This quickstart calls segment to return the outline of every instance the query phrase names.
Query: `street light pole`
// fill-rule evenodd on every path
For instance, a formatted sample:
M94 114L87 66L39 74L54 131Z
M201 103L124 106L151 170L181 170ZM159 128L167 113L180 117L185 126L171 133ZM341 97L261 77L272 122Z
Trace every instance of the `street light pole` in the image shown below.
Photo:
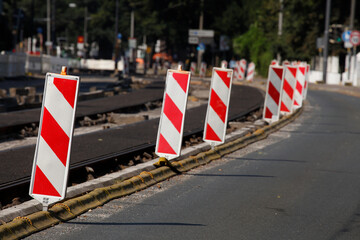
M86 1L85 3L84 18L84 58L86 61L87 45L87 38L88 40L87 31L87 23L88 17L87 18L88 13L88 9Z
M279 20L278 23L278 35L279 41L282 34L283 17L283 0L279 0L280 2ZM281 56L279 52L277 54L277 60L280 65L281 60Z
M356 47L353 47L353 52L354 56L352 56L350 47L349 49L348 47L348 80L351 80L354 84L354 74L356 62ZM355 0L351 0L350 19L350 25L349 27L352 32L354 29L354 25L355 7Z
M354 26L354 22L355 10L355 0L351 0L351 4L350 17L350 30L353 30Z
M50 52L50 46L49 44L50 40L51 28L50 23L51 25L50 19L51 21L50 14L50 9L51 3L50 5L50 0L47 0L47 37L46 41L45 45L46 43L47 53L49 56Z
M201 11L199 21L199 29L201 30L203 29L204 19L204 14L203 10L204 6L204 0L201 0L200 7ZM199 70L200 68L200 67L202 60L202 56L203 52L199 50L198 49L197 60L197 66Z
M324 48L323 67L323 80L326 85L327 79L327 61L328 55L329 37L329 28L330 14L331 4L331 0L327 0L326 5L326 14L325 21L324 40Z
M118 27L118 4L119 6L118 0L116 0L115 9L115 24L114 41L114 72L117 73L118 69L117 67L118 63L118 54L117 43Z
M131 19L130 34L130 38L134 38L134 10L132 10L131 13Z

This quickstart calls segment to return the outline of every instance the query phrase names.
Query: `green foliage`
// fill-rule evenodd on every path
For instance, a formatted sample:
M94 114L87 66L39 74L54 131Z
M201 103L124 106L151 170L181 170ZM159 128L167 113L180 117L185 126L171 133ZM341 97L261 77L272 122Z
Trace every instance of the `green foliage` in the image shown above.
M270 47L271 46L269 41L266 37L264 32L258 28L256 24L253 24L248 31L244 34L234 39L233 44L234 49L235 53L244 58L254 62L256 66L257 72L261 75L266 76L268 68L270 62L273 57L273 53Z
M280 0L171 0L117 0L119 4L118 29L115 29L115 10L116 0L55 0L56 10L55 18L56 36L67 39L68 43L75 43L77 36L84 34L84 19L85 5L88 9L88 44L94 41L99 42L101 57L110 58L112 54L116 32L123 34L122 45L123 50L127 45L127 40L130 35L130 13L133 9L135 13L135 35L140 45L145 35L149 46L154 46L157 39L166 40L167 48L173 53L187 55L195 46L188 44L188 30L199 28L199 17L202 9L204 14L204 29L215 29L215 42L213 46L213 52L207 51L205 55L227 56L218 52L219 41L220 35L227 35L234 43L234 52L241 57L248 57L257 64L257 69L261 68L261 73L265 72L262 66L269 59L275 58L276 54L280 53L283 59L294 60L308 60L317 53L315 46L316 38L323 36L325 8L326 0L283 0L283 24L282 35L278 37L278 22L280 7ZM19 8L24 11L25 19L21 28L24 38L35 35L37 28L42 28L44 36L46 36L46 0L3 0L3 10L0 20L0 50L11 50L13 42L14 12ZM331 23L348 24L349 20L350 1L332 0ZM330 54L337 54L344 51L340 43L336 45L330 45ZM355 29L358 23L360 4L356 5ZM34 3L34 21L32 25L31 7ZM76 3L76 8L70 8L69 3ZM234 54L230 50L227 54L228 58ZM15 39L20 41L20 30ZM210 45L207 49L211 49Z

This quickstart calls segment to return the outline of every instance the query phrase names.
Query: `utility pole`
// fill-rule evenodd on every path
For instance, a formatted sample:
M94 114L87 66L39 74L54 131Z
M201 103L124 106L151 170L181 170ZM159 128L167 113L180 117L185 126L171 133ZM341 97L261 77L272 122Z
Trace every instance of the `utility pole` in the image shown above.
M283 19L283 0L279 0L280 2L279 20L278 25L278 35L279 41L282 35L282 31ZM281 60L281 56L279 52L277 54L277 60L280 65Z
M52 47L54 48L56 45L56 15L56 0L51 0L51 40L48 41L52 41Z
M130 25L131 23L130 30L130 37L133 38L134 38L134 10L132 10L131 13L131 21Z
M31 39L30 44L31 45L30 48L30 52L32 53L34 52L33 45L33 38L34 22L34 1L36 0L31 0L31 14L30 31L30 35ZM0 12L2 12L2 11L0 8ZM1 3L2 0L0 0ZM1 8L1 5L0 7Z
M349 61L348 70L349 75L348 76L348 80L350 80L354 83L355 78L354 80L355 73L354 75L356 68L355 69L356 63L356 47L353 47L353 56L352 56L350 47L348 50L348 57ZM354 23L355 9L355 5L356 1L355 0L351 0L350 19L350 25L349 27L352 32L354 29Z
M204 10L203 12L204 6L204 0L201 0L200 7L201 11L199 21L199 29L202 30L203 30L204 18ZM199 70L200 68L200 66L202 61L202 57L203 51L199 51L198 49L197 62L197 66Z
M130 49L130 71L131 73L135 73L136 71L136 46L131 46ZM130 27L130 40L131 38L133 42L134 40L134 11L132 8L131 12Z
M355 0L351 0L351 4L350 17L350 30L353 30L354 26L354 22L355 10L355 5L356 1Z
M51 24L50 10L51 4L50 0L47 0L47 19L46 17L47 23L47 35L45 45L46 45L47 53L49 56L50 54L50 43L49 45L50 41L51 33L51 28L50 24Z
M84 18L84 54L83 56L86 61L87 45L88 38L87 33L87 23L88 19L87 14L88 16L88 11L87 2L85 1Z
M329 37L329 28L330 14L331 4L331 0L327 0L326 5L326 14L325 21L324 40L324 49L323 68L323 80L326 85L327 79L327 61L328 55Z
M117 2L120 0L116 0L115 11L115 24L114 41L114 72L117 73L118 54L117 43L118 27L118 7L119 3Z

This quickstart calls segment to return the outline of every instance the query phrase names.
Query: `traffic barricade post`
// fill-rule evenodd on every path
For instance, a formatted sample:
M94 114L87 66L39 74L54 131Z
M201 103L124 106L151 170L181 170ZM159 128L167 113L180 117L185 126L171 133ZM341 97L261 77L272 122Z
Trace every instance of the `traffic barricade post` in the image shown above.
M67 186L72 138L79 86L80 77L67 75L67 68L63 66L61 74L47 73L45 80L44 93L37 141L34 158L30 186L29 195L43 204L43 210L47 210L49 205L65 198Z
M291 114L293 111L294 94L296 83L296 79L298 68L299 67L287 65L285 66L284 67L284 72L285 70L284 76L282 92L281 105L280 109L281 113L287 115L287 114Z
M155 153L159 156L169 160L180 156L181 144L182 144L183 130L186 107L191 73L187 71L182 71L180 64L178 70L173 70L171 69L167 71L165 88L163 101L160 119L156 143Z
M204 141L209 143L213 147L219 144L224 143L225 139L226 130L228 115L230 97L233 74L233 69L228 69L224 66L221 68L213 68L212 73L211 83L208 104L205 122L203 138Z
M282 97L283 79L283 73L284 75L283 67L279 66L270 66L269 68L268 81L266 90L265 103L264 102L263 118L264 120L270 123L278 121L280 117L280 101Z

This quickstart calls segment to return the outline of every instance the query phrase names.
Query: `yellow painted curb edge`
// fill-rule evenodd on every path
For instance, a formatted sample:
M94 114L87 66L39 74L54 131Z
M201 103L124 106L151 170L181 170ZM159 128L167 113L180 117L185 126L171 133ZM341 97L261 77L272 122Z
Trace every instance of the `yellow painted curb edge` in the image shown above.
M303 107L295 111L292 115L286 116L277 122L259 129L253 133L224 144L220 145L209 151L200 153L195 156L191 156L185 159L178 161L172 161L170 166L163 166L148 172L143 172L138 175L110 186L96 189L82 196L67 200L63 202L55 204L47 211L42 211L31 214L26 217L18 217L10 222L0 226L0 239L6 240L23 238L34 233L50 227L56 224L70 220L89 210L100 206L113 199L128 195L148 187L176 175L180 172L184 172L196 167L206 164L225 155L245 147L254 142L264 139L270 134L291 122L303 112Z

